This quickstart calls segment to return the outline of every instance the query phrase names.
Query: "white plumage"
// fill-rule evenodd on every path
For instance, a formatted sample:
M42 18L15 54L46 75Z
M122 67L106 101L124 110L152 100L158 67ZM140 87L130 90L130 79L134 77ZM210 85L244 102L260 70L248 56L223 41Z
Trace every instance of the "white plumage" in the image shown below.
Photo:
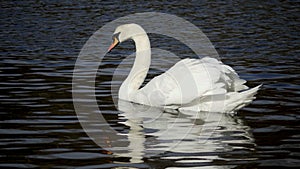
M248 104L252 101L260 86L247 90L246 81L242 79L240 79L236 72L229 66L224 64L216 59L208 57L205 57L201 59L184 59L178 62L172 67L164 73L155 77L142 88L140 88L147 74L151 61L151 51L149 39L145 31L138 24L126 24L118 27L115 32L114 38L114 42L109 49L110 50L116 46L120 42L122 42L128 39L133 39L136 46L136 58L130 73L119 89L119 99L121 99L137 103L158 107L163 107L167 109L177 109L180 111L197 111L230 112L236 111Z

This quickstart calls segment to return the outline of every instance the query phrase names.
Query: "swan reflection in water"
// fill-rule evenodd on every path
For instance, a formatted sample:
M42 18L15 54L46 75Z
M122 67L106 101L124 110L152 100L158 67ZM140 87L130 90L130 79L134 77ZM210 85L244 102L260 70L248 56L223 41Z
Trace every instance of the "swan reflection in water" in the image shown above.
M130 162L135 163L143 163L143 157L155 156L159 154L162 158L171 159L176 159L185 162L184 158L193 158L187 162L210 162L215 159L223 159L218 156L218 152L225 152L239 149L240 150L252 150L255 146L254 141L249 131L250 127L243 125L242 121L235 116L219 113L200 112L195 114L195 112L187 112L167 111L159 108L146 106L125 101L119 100L118 103L118 109L122 112L119 116L120 123L127 126L129 129L128 133L120 134L128 137L128 151L123 153L119 153L116 155L129 157L131 158ZM173 155L170 157L164 157L163 153L170 152L176 153L177 156Z

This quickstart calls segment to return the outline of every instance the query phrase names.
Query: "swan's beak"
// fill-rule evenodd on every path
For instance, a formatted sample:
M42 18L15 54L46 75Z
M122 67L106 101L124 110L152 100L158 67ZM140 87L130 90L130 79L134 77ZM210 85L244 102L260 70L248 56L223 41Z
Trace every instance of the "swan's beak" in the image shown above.
M115 37L113 38L113 42L108 49L108 53L109 52L119 44L119 40Z

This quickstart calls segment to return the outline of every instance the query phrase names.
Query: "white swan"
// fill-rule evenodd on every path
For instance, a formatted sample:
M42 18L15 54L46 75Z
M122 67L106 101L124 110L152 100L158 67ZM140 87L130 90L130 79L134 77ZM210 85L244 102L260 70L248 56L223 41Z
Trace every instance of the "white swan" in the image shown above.
M146 105L159 107L163 107L169 110L173 109L177 109L180 111L194 111L233 112L243 107L252 101L260 86L247 90L249 88L243 84L247 81L239 78L236 72L229 66L224 64L216 59L208 57L205 57L201 59L184 59L180 61L164 73L154 78L148 83L144 87L140 88L147 74L151 60L151 53L150 42L146 33L142 27L136 24L125 24L116 28L113 37L113 42L107 51L110 51L120 43L129 39L131 39L135 42L136 50L136 58L132 68L128 76L119 89L119 99Z

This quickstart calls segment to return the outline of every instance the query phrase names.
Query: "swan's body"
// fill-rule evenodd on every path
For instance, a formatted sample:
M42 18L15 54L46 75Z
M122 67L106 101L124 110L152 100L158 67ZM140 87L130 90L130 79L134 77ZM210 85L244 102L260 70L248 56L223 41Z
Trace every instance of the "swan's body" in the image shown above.
M119 99L125 100L146 105L161 107L168 109L173 109L197 111L231 112L233 112L248 104L252 101L260 86L247 90L249 88L243 84L247 81L240 79L236 72L229 66L225 65L216 59L207 57L200 59L184 59L178 62L172 67L164 73L154 78L142 88L140 88L146 76L150 66L151 60L151 51L149 39L145 31L138 24L126 24L118 27L113 38L114 42L109 49L110 50L116 46L120 42L131 39L135 42L136 48L136 58L133 67L125 81L122 84L119 90Z

